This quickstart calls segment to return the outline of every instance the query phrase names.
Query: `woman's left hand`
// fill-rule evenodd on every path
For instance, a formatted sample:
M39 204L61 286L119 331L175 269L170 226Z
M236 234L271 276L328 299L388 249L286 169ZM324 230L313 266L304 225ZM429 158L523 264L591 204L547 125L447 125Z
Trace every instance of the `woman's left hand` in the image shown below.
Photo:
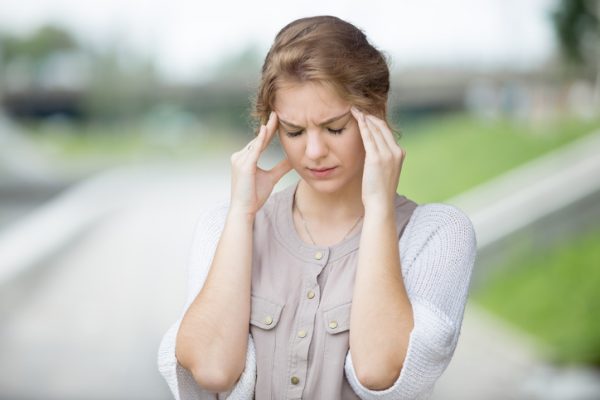
M353 106L351 111L358 124L366 153L362 185L362 198L365 211L381 209L383 207L393 206L394 197L398 186L401 171L406 152L396 142L392 132L386 122L372 115L363 113Z

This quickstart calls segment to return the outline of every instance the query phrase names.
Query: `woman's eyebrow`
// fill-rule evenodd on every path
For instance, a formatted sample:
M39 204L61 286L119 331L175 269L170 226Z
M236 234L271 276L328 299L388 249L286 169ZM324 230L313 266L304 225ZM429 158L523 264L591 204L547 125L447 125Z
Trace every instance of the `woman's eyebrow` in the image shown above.
M351 111L349 111L343 114L329 119L319 124L321 126L329 124L338 120L344 117L349 114L350 114ZM285 124L293 128L303 128L299 126L283 120L279 119L280 122Z

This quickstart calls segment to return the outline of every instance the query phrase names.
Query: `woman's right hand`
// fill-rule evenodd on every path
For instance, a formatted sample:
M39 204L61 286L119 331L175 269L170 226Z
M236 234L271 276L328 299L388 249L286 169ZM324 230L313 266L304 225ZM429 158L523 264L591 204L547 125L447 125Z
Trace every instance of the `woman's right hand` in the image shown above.
M232 176L230 211L253 218L269 197L275 185L292 167L287 157L269 171L257 167L258 159L273 138L277 127L277 116L275 112L271 112L267 125L261 125L258 135L245 147L231 156Z

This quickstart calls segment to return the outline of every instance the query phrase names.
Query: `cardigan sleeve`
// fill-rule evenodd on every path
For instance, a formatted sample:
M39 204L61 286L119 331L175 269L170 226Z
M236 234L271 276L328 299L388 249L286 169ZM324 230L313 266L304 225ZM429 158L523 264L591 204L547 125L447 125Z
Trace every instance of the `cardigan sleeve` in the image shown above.
M176 358L175 353L176 338L183 316L203 286L208 274L216 249L220 237L224 227L227 210L227 204L222 204L198 218L194 232L188 265L188 273L186 302L180 317L168 330L162 338L159 348L157 361L159 371L167 383L173 395L176 400L208 400L219 399L240 400L253 398L256 373L256 363L254 343L251 334L249 334L245 368L237 383L229 392L217 393L210 392L200 387L193 377L190 371L181 366Z
M454 352L460 332L476 253L476 240L474 228L469 218L459 209L451 205L432 203L416 207L399 244L403 279L413 309L414 327L410 334L406 357L398 379L391 387L383 390L370 390L363 386L357 378L350 351L346 353L345 372L350 385L362 400L375 399L396 400L415 399L428 399L432 393L435 383L447 367Z

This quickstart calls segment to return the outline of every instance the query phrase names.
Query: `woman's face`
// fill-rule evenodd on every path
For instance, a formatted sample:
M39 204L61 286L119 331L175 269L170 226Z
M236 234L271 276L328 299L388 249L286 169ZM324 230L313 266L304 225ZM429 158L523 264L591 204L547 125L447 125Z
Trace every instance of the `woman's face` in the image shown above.
M364 165L365 151L357 123L350 111L351 105L343 100L331 89L317 83L307 83L286 85L278 90L274 107L279 121L278 132L283 148L292 166L302 178L314 189L322 192L333 193L351 183L361 179Z

